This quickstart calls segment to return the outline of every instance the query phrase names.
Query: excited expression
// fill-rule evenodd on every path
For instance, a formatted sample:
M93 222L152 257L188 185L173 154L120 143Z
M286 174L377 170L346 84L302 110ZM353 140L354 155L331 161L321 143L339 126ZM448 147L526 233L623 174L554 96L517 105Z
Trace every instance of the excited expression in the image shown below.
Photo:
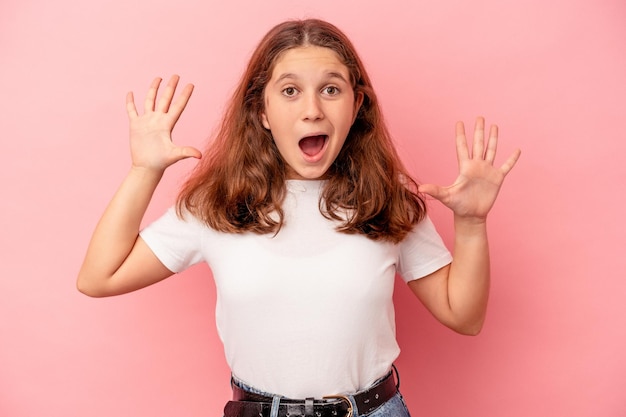
M271 132L277 147L287 166L287 179L317 179L322 178L341 150L363 99L362 93L355 96L350 79L349 71L332 49L314 46L305 46L287 50L278 59L264 93L265 109L262 118L263 126Z

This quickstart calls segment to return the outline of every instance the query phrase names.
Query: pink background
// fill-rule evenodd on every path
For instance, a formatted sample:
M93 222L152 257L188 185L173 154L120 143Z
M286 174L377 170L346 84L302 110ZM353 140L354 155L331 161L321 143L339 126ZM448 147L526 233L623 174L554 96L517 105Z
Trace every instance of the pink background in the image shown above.
M111 299L92 300L75 291L75 278L93 227L107 202L129 167L124 96L131 89L142 98L152 77L180 73L184 82L194 82L197 90L175 133L176 140L201 147L211 132L255 44L269 28L285 18L313 16L328 19L344 29L357 46L374 81L388 121L405 161L422 182L449 183L457 173L452 139L456 119L472 124L478 113L499 124L501 133L500 162L517 146L524 150L521 160L508 179L489 221L493 260L493 285L489 316L483 333L477 338L459 336L437 324L401 284L397 289L398 332L403 351L399 361L403 391L415 416L595 416L626 416L626 346L624 188L626 177L626 7L622 0L440 1L301 1L287 0L202 2L189 0L2 0L0 7L0 105L2 214L0 218L0 415L13 417L218 416L229 394L228 373L214 325L214 286L202 265L144 291ZM152 220L171 204L181 179L194 162L187 161L169 170L147 216ZM431 213L447 243L452 237L450 214L433 202Z

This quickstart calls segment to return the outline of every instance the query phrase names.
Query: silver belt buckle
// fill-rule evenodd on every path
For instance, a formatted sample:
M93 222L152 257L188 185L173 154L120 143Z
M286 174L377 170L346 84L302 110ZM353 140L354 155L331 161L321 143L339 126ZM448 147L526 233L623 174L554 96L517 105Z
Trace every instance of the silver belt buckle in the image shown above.
M339 395L330 395L328 396L324 396L323 399L339 399L345 401L348 405L349 406L348 413L346 417L352 417L353 415L353 408L352 403L348 397L347 396Z

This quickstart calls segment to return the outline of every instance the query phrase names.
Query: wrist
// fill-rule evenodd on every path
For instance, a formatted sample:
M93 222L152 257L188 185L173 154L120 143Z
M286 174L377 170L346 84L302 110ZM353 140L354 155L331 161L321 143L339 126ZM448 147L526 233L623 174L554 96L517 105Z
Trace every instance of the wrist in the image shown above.
M132 165L128 176L134 177L139 180L157 183L160 181L164 173L164 169L151 168L133 165Z
M165 170L164 168L148 167L137 165L132 164L130 169L131 173L143 176L157 177L161 177Z
M474 217L462 216L454 215L454 224L456 235L461 234L469 236L474 235L482 235L486 234L486 218L482 217Z

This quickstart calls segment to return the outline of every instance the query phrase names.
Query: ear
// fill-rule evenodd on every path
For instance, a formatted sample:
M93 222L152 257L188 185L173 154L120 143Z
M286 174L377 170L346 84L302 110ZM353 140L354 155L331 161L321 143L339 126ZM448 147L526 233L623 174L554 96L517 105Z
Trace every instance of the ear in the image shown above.
M361 106L362 106L364 99L364 94L361 90L355 94L354 106L353 117L353 123L354 123L356 119Z
M261 120L263 125L267 130L271 130L269 122L265 113L261 113Z

